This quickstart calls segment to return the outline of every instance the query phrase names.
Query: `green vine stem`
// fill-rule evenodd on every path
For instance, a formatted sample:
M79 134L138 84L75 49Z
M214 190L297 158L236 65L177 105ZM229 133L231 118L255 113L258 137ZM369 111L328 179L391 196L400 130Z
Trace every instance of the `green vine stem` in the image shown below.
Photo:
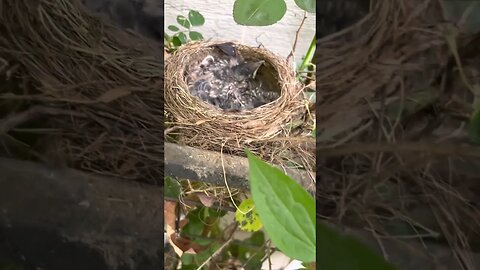
M314 55L316 48L316 35L314 35L308 50L298 70L298 74L305 70L305 69L311 62L314 56ZM296 76L299 77L299 75Z

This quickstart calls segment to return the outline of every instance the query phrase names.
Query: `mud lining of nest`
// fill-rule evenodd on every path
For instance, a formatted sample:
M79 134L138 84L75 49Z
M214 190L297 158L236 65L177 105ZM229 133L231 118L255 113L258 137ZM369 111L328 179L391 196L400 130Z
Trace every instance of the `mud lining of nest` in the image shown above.
M162 105L163 99L163 55L162 44L155 43L135 34L118 28L87 12L78 1L62 0L5 0L0 3L0 59L5 65L1 72L1 93L2 114L22 116L31 133L42 136L21 143L28 145L25 150L44 160L104 175L158 183L162 183L163 143L164 134L161 128L164 122ZM4 145L6 153L22 144L17 142L11 145Z
M193 42L181 47L176 53L167 59L165 69L165 108L170 126L178 136L178 140L189 146L216 151L227 151L232 154L244 155L243 150L247 147L268 160L281 162L282 156L279 151L291 150L313 169L314 161L314 139L299 135L298 130L292 131L293 122L304 121L306 112L305 108L306 104L302 88L295 77L294 71L288 65L285 60L262 48L254 48L233 42L242 56L247 60L262 60L266 62L257 75L270 86L272 90L280 93L280 97L274 101L253 109L240 113L226 112L191 95L188 88L185 74L189 66L198 64L207 54L211 53L213 45L223 43L228 41L218 41L214 42Z
M428 142L442 141L447 145L449 137L429 130L432 120L421 116L422 109L407 119L406 113L397 108L409 108L409 98L419 100L418 94L426 94L425 89L433 89L432 99L425 104L442 104L445 100L445 72L450 54L445 40L446 26L440 1L394 0L372 1L370 13L352 26L318 40L317 80L319 95L317 102L319 108L317 141L318 161L317 173L322 180L317 190L317 199L322 207L317 210L321 216L343 223L369 229L381 244L381 237L402 237L416 240L431 239L447 242L463 265L471 265L471 259L462 251L480 243L480 211L469 203L476 200L464 185L469 176L453 164L461 164L458 154L470 155L461 148L442 147L442 143L428 146ZM454 91L462 93L465 89L457 86ZM418 130L423 124L426 128Z

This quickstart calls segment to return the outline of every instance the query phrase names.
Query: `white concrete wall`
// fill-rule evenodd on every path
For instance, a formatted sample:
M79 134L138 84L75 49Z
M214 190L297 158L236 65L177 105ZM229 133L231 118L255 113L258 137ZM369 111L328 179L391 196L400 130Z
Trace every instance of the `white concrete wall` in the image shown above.
M281 56L286 57L290 53L295 38L295 34L303 18L304 11L298 8L293 0L285 0L287 5L287 11L284 17L274 25L258 27L246 26L242 26L235 23L232 13L234 0L198 0L184 1L166 0L165 5L165 30L167 34L173 33L166 28L171 24L177 25L176 20L176 16L181 15L188 16L188 11L192 9L197 10L205 17L205 24L197 29L203 35L206 40L211 39L223 39L234 40L247 45L257 46L261 44L271 51ZM315 14L311 14L307 13L307 18L300 33L295 54L295 60L298 64L306 52L315 33Z

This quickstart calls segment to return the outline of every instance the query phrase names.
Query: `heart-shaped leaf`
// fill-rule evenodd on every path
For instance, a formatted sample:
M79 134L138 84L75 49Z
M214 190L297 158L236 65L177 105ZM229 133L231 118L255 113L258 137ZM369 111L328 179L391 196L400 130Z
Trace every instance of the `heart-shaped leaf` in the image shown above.
M189 34L190 39L194 41L201 40L203 40L203 35L201 33L194 31L190 31Z
M177 17L177 23L182 26L188 29L190 29L190 23L187 18L181 15L180 15L178 16Z
M199 11L193 10L191 10L188 15L189 19L190 22L192 26L200 26L204 24L205 23L205 19L204 19L203 15L201 15Z
M315 13L316 11L316 1L312 0L295 0L295 2L297 5L297 6L306 11L310 13Z
M278 169L261 160L257 157L247 150L247 154L249 163L249 177L252 197L254 201L256 209L267 233L274 245L278 247L283 253L291 258L306 262L310 262L315 261L316 256L315 235L315 201L299 184Z
M178 47L182 45L182 42L178 36L174 36L172 39L172 42L175 47Z
M177 35L181 43L182 44L188 43L187 42L187 38L185 34L183 33L178 33L178 35Z
M286 4L284 0L236 0L234 4L233 11L233 16L236 23L241 25L250 26L264 26L271 25L277 22L282 19L285 14L287 9Z

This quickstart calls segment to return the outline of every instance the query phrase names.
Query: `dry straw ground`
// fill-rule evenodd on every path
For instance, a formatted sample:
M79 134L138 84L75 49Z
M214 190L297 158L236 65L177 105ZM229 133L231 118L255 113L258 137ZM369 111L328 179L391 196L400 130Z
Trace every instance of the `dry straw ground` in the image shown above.
M317 189L319 215L332 221L367 229L377 238L380 245L384 236L402 241L437 242L447 243L464 269L476 269L466 250L480 250L479 173L480 150L469 143L465 126L472 111L472 95L461 81L446 42L446 36L449 25L446 21L442 0L384 0L372 1L370 13L354 25L318 40L317 81L318 101L317 174L321 180ZM468 78L472 84L478 83L480 51L474 42L475 36L463 34L458 39L462 63Z

